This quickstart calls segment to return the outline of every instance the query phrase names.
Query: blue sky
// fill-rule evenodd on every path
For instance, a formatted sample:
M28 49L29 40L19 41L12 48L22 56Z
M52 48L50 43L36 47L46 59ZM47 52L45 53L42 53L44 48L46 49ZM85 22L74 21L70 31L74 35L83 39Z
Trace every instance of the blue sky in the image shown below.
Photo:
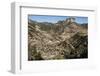
M35 21L40 22L48 22L55 23L60 20L65 20L65 19L70 17L68 16L53 16L39 15L29 15L28 18ZM84 17L76 16L75 18L75 22L83 24L81 23L88 23L88 17Z

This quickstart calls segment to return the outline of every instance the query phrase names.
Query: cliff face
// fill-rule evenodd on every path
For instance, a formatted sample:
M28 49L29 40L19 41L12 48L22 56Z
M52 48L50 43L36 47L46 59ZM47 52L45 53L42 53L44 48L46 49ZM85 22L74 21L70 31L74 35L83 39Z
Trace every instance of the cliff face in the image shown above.
M66 20L64 21L59 21L59 22L55 24L49 23L42 23L31 21L29 21L28 26L28 60L42 60L59 59L66 59L83 58L87 58L88 56L88 40L87 27L84 27L80 24L78 24L74 22L67 22Z

